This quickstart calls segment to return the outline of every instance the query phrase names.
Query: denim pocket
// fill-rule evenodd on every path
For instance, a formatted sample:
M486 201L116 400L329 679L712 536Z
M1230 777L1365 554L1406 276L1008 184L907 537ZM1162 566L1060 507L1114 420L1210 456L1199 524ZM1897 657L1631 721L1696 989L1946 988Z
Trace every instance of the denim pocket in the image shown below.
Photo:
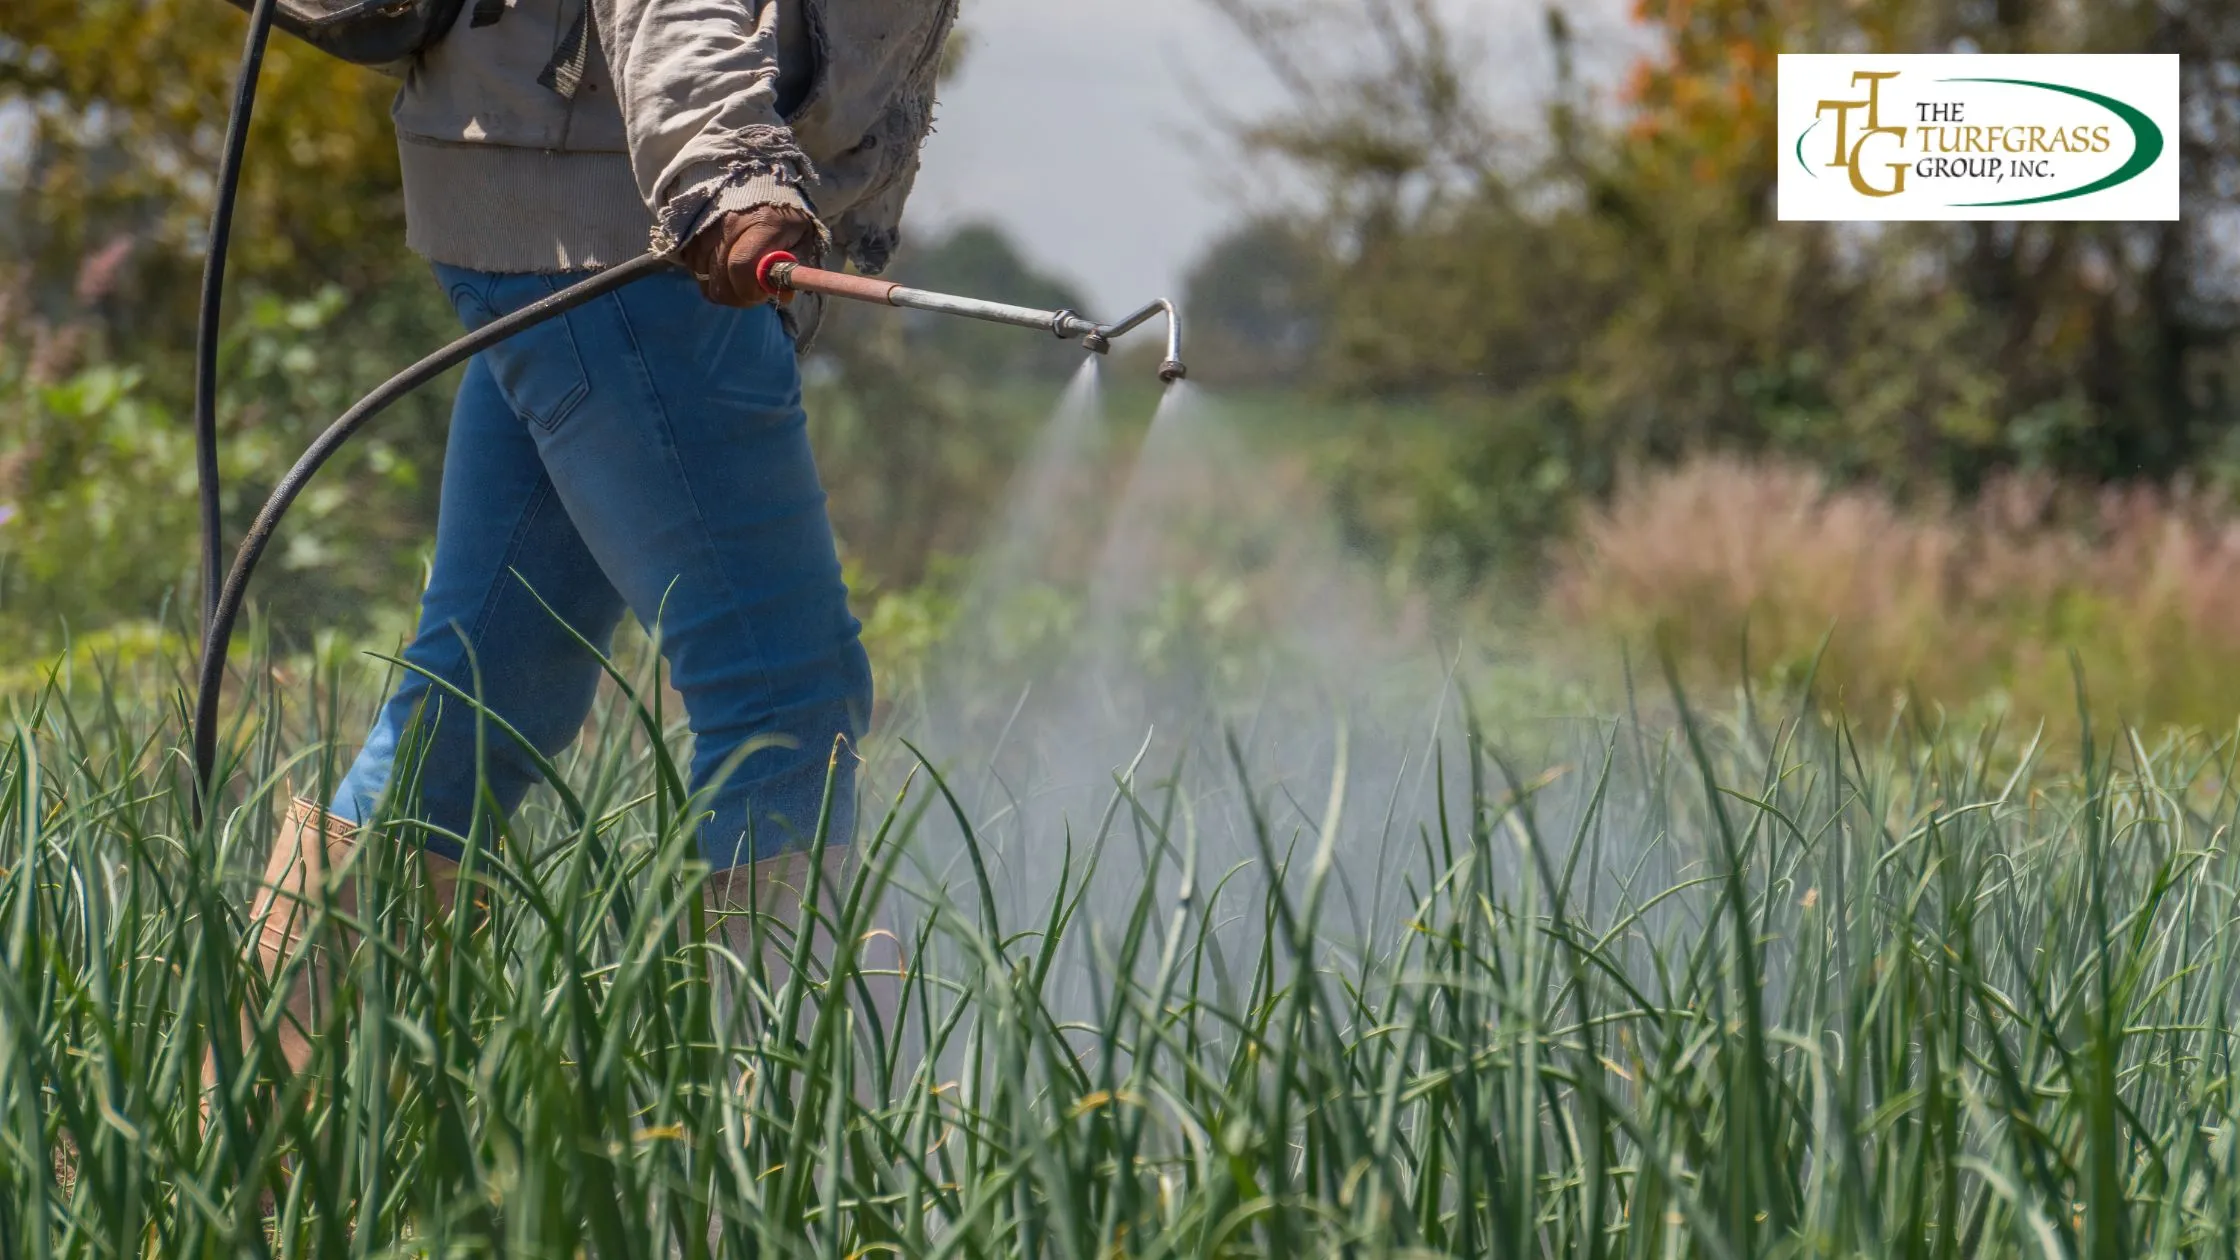
M572 327L573 314L549 320L526 330L482 353L503 395L517 415L549 432L558 428L589 395L589 382ZM562 277L547 275L501 275L491 277L481 322L524 308L566 287ZM475 318L455 291L454 298L463 318L475 325Z
M750 423L789 419L800 406L801 388L794 339L776 308L768 305L742 309L712 307L696 301L691 315L698 327L698 336L679 344L698 344L691 365L679 365L680 372L697 372L705 404L734 421Z

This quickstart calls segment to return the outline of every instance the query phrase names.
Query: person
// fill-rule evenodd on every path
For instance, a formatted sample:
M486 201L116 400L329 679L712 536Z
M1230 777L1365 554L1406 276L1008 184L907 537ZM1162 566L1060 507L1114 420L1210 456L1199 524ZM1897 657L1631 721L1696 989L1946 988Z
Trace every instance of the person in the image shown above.
M931 120L936 77L958 0L481 0L409 68L395 107L410 247L428 259L463 324L476 328L650 248L673 251L682 268L635 282L476 356L465 372L450 422L431 572L403 678L329 802L295 801L282 827L256 914L273 964L297 945L323 882L407 768L433 887L447 897L484 791L509 813L538 778L534 757L502 734L479 741L470 694L548 757L571 743L588 714L602 670L585 642L605 648L626 611L655 628L694 735L691 789L706 794L698 842L712 871L765 881L813 840L830 778L833 845L853 834L853 746L867 724L872 688L805 429L797 355L821 311L807 299L781 310L754 276L768 251L842 257L869 274L888 263ZM299 1067L307 1051L299 1028L282 1036Z

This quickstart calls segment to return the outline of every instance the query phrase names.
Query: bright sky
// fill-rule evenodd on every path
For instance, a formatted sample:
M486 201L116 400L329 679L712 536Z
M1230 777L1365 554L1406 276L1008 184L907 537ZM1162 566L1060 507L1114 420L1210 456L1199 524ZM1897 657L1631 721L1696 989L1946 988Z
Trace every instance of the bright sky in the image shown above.
M912 210L914 222L935 225L973 217L993 219L1008 229L1038 263L1081 284L1100 312L1115 312L1159 295L1179 296L1180 278L1201 251L1257 197L1219 157L1220 140L1202 120L1201 104L1251 116L1281 103L1279 91L1235 30L1203 0L966 0L964 23L974 43L960 78L948 85ZM1537 100L1551 74L1538 0L1441 0L1485 57L1489 92L1506 101ZM1581 34L1615 34L1620 0L1591 0L1564 7L1599 15Z

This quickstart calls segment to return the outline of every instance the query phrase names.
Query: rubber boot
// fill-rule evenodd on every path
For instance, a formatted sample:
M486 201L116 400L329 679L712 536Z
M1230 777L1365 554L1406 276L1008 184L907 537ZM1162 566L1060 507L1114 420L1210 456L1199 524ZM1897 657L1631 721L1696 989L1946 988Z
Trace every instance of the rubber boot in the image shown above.
M268 974L276 976L294 954L315 922L329 872L344 868L357 846L357 825L335 818L314 803L294 798L281 825L251 916L259 934L259 953ZM333 961L323 951L294 973L278 1034L283 1054L292 1071L300 1073L309 1065L312 1049L308 1034L315 1021L315 993ZM425 854L426 878L439 912L448 913L456 894L458 863L433 854ZM343 879L331 889L335 909L346 915L355 915L355 880ZM353 935L340 933L336 942L345 953L356 944Z

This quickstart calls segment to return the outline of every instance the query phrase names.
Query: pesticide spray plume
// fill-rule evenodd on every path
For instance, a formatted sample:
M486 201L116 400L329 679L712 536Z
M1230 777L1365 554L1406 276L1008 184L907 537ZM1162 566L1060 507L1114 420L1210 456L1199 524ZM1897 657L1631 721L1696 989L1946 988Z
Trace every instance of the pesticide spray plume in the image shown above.
M1051 954L1049 995L1059 1019L1090 1018L1097 996L1120 984L1157 991L1158 952L1128 949L1136 894L1145 889L1228 959L1261 958L1262 907L1272 890L1304 907L1320 870L1327 895L1314 946L1343 959L1359 944L1383 956L1406 939L1440 836L1494 825L1474 814L1472 757L1481 749L1463 676L1479 672L1477 655L1441 638L1422 587L1398 583L1352 547L1307 458L1261 438L1249 412L1185 385L1164 392L1152 417L1108 418L1092 374L1072 382L994 513L958 614L911 672L868 757L866 799L892 799L931 769L955 799L915 821L896 884L930 904L981 879L1003 923L1030 924L1057 899L1081 897L1075 927ZM1500 741L1526 767L1591 763L1593 732L1558 721L1526 728L1505 722ZM1531 786L1535 818L1561 836L1577 831L1594 776L1581 774ZM1504 887L1530 879L1525 850L1502 843L1485 847ZM904 905L894 930L911 939L924 913ZM1269 963L1280 984L1307 963L1290 956ZM1084 1059L1129 1054L1082 1039ZM1597 806L1615 817L1632 807L1613 793Z

